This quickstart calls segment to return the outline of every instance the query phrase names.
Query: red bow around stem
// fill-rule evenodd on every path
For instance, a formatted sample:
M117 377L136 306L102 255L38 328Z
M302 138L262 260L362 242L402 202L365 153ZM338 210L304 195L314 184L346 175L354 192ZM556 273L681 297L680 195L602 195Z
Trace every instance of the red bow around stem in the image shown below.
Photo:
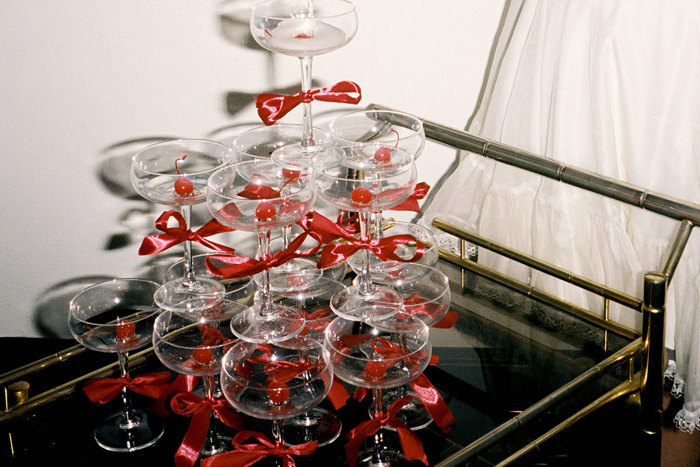
M169 402L169 398L174 394L181 392L190 392L196 387L200 380L198 376L182 374L179 374L162 392L149 408L153 412L163 417L167 416L170 412L167 405Z
M193 467L206 440L210 425L212 413L216 414L220 421L229 427L239 430L243 428L243 422L241 416L230 408L224 400L216 399L202 398L190 392L183 392L174 395L170 402L172 412L184 416L193 417L182 442L175 455L175 467Z
M421 200L427 196L430 187L427 183L423 182L416 183L416 185L411 195L405 200L399 204L386 210L393 211L410 211L420 213L422 212L418 203L419 200Z
M308 251L297 252L297 250L305 240L308 234L302 233L289 243L288 247L264 258L257 259L236 255L211 255L206 260L207 269L214 275L228 279L233 278L251 276L274 267L280 266L293 258L301 257L309 255ZM229 266L217 266L211 262L215 260L226 264Z
M407 234L395 235L379 239L358 239L349 232L324 216L315 211L311 213L310 222L307 217L301 228L309 229L309 234L325 245L317 265L321 269L329 267L344 261L358 251L362 249L367 249L383 261L414 262L423 256L425 249L424 244L411 235ZM396 250L403 244L416 244L416 251L410 259L404 259L396 254ZM333 242L337 239L341 239L345 242Z
M420 440L416 434L410 430L404 422L396 416L396 413L410 401L413 396L407 396L393 402L387 411L375 414L373 418L362 422L348 433L348 441L345 447L347 458L351 467L355 467L359 450L364 439L374 434L383 427L392 427L396 429L402 448L405 457L409 460L418 460L428 465L427 457L424 451Z
M230 466L245 467L250 466L267 457L274 456L282 458L284 467L293 467L296 465L291 455L306 456L310 455L316 451L318 445L317 441L302 444L288 447L283 444L274 443L261 433L250 431L239 431L232 439L233 450L202 459L200 463L202 467L226 467ZM251 439L258 442L243 443Z
M304 91L299 92L292 95L286 95L271 93L263 93L258 96L256 100L256 106L258 114L264 124L269 126L273 124L301 103L306 103L316 100L321 101L354 104L359 103L362 97L359 85L351 81L342 81L330 86L316 90Z
M213 250L233 253L234 249L228 247L208 240L205 237L225 232L230 232L234 230L225 226L215 219L212 219L199 229L193 232L188 227L182 214L174 210L168 210L161 214L155 223L156 228L165 233L150 235L145 237L139 249L139 255L149 255L159 253L185 241L192 241L197 242ZM168 222L171 217L175 219L178 223L179 227L168 227Z
M104 404L116 398L124 388L126 388L136 393L157 399L168 385L170 378L170 372L159 372L141 375L131 378L128 374L117 378L102 378L89 381L84 385L83 390L88 398L94 403L100 404Z

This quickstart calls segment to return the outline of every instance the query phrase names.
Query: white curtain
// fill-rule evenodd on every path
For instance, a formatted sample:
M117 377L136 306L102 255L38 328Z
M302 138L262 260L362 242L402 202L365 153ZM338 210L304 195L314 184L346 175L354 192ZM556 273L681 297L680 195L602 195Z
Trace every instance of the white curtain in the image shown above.
M507 6L481 101L468 132L692 203L700 205L700 0L510 0ZM435 216L539 258L641 298L644 272L662 269L677 222L501 164L464 151L457 169L447 178L425 210L421 222L429 226ZM675 417L678 428L690 432L700 428L700 267L700 232L694 232L668 291L666 347L674 350L675 358L666 374L673 379L674 396L684 396L683 410ZM601 299L481 249L479 261L587 308L602 309ZM640 328L640 314L620 307L612 307L612 318L632 328ZM449 247L450 238L442 237L440 245Z

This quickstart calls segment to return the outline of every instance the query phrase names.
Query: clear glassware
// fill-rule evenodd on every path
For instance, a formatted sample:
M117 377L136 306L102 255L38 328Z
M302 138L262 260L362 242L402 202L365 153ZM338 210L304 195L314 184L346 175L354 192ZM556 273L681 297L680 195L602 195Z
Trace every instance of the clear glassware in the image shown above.
M333 51L347 44L354 36L357 30L358 23L355 5L347 0L266 0L255 5L251 11L250 26L251 33L257 44L272 52L299 58L301 66L301 91L311 91L313 57ZM340 154L337 147L315 141L312 119L311 102L303 102L303 124L304 132L302 140L298 143L287 145L275 151L272 157L283 166L294 168L314 166L328 166L322 160L328 157L335 159Z
M400 149L371 144L359 144L345 148L346 156L341 165L319 171L315 177L319 197L332 206L344 211L357 212L360 220L360 240L370 242L370 220L372 212L378 212L396 205L405 200L413 190L416 180L416 169L412 156ZM401 309L401 299L395 290L375 284L371 280L369 250L363 248L360 252L362 264L357 281L351 286L337 293L331 300L331 307L335 313L344 318L357 320L378 319L390 316ZM375 157L378 152L382 152L382 157Z
M231 405L241 412L255 418L272 421L272 433L277 444L285 443L283 432L283 420L307 412L320 403L327 395L332 384L333 374L328 352L319 342L307 336L298 335L286 341L270 345L241 342L228 351L223 360L220 380L223 393Z
M240 134L233 142L233 151L237 160L262 159L269 159L276 150L291 144L299 144L304 136L304 127L300 125L278 124L270 126L262 126L250 129ZM323 273L311 260L303 258L294 258L282 265L270 270L269 275L270 288L274 291L297 290L306 288L321 277ZM291 177L297 176L303 172L306 176L316 168L337 165L345 154L339 150L335 156L329 155L315 162L324 164L320 167L299 165L298 169L288 169L286 173ZM314 137L316 142L332 145L333 141L329 133L314 128ZM284 225L282 229L283 249L287 247L291 241L292 225ZM261 279L259 275L255 278L259 284Z
M305 290L281 293L274 298L281 304L297 308L305 314L306 326L301 333L323 344L325 327L337 317L330 308L330 299L339 291L346 287L343 283L330 279L322 278ZM286 418L284 422L285 441L287 445L297 445L312 441L317 441L319 447L326 446L338 438L342 430L342 422L334 413L321 407L317 406L301 414Z
M159 314L154 323L152 342L155 353L164 366L176 373L201 377L204 390L204 398L215 399L216 384L221 368L221 361L224 354L239 340L230 332L230 321L233 316L243 311L245 307L233 301L224 299L212 308L195 313L188 313L165 311ZM212 421L200 454L202 458L228 450L231 437L221 430L220 424L216 422L216 415L212 414Z
M73 297L69 305L68 322L71 333L75 339L88 349L99 352L115 353L118 359L121 376L125 378L129 377L128 358L129 352L145 347L151 343L154 322L160 310L154 301L154 294L160 288L160 284L148 280L128 278L103 281L87 287ZM94 431L94 437L98 445L107 450L117 452L130 452L146 448L157 442L164 433L163 421L147 412L133 407L129 391L125 386L121 393L122 410L106 418Z
M257 233L261 261L270 258L270 236L273 229L293 224L309 211L315 200L314 184L310 177L297 177L293 179L284 176L283 169L270 160L252 160L239 162L215 171L209 179L207 199L208 206L214 217L224 224L239 230ZM272 303L268 269L261 273L260 300L238 315L231 322L232 330L239 338L252 342L277 342L292 337L300 332L304 326L303 314L297 310Z
M435 266L439 259L438 246L434 233L428 228L413 223L390 220L384 220L381 229L381 235L375 235L374 238L408 234L413 236L423 244L425 249L423 256L413 263L407 263L393 260L383 261L374 254L370 254L370 272L373 282L380 284L389 284L395 279L397 274L401 274L400 279L406 280L409 272L418 274L428 270L420 268L399 272L405 266L409 264L421 264L427 266ZM400 245L395 254L407 260L413 257L416 251L416 243ZM362 264L361 254L356 253L347 259L347 263L356 274L361 270Z
M224 286L225 290L224 299L234 301L240 304L246 305L250 305L253 301L256 289L256 283L249 277L224 279L213 274L209 271L206 263L208 259L215 264L223 265L218 262L215 257L218 253L207 253L192 256L192 265L197 277L218 281ZM185 260L183 259L175 263L167 269L164 275L164 281L167 282L178 279L184 274L185 266Z
M383 403L383 390L403 385L420 376L429 363L432 351L429 335L429 328L425 323L409 314L401 313L385 319L363 324L359 334L357 323L343 318L337 318L328 325L325 331L324 346L328 349L333 367L335 376L352 385L372 389L372 416L380 416L385 410ZM373 445L358 457L358 465L378 466L405 465L398 461L405 461L400 452L384 444L381 436L375 436Z
M425 134L422 120L407 113L390 110L369 109L350 111L334 118L329 124L329 133L343 145L370 142L399 148L409 153L417 160L423 151L425 144Z
M189 229L190 225L192 206L206 201L207 181L211 173L231 162L231 150L221 143L200 139L179 139L160 142L150 145L136 153L132 158L131 169L131 180L134 187L141 196L154 203L178 208ZM156 303L165 310L178 311L197 311L211 306L223 298L225 291L223 286L217 281L196 276L192 263L192 247L191 240L183 242L186 268L182 277L165 283L156 293Z
M417 160L425 147L425 134L422 120L412 115L399 111L375 109L367 109L348 112L333 119L329 125L329 131L340 144L349 144L355 142L371 142L391 146L405 150ZM373 213L374 238L380 238L388 234L383 229L383 216L381 212ZM371 270L380 270L384 268L394 268L393 264L385 264L375 256L370 255ZM356 258L353 263L357 264L361 261Z
M436 268L416 263L408 263L395 270L392 275L388 275L386 284L396 289L403 299L402 309L397 316L407 314L419 319L429 327L433 326L445 317L451 305L451 292L448 278L443 272ZM411 400L395 414L404 421L409 428L417 430L427 427L433 420L430 414L409 384L405 384L388 390L383 393L383 403L386 407L396 400L408 395L413 395Z

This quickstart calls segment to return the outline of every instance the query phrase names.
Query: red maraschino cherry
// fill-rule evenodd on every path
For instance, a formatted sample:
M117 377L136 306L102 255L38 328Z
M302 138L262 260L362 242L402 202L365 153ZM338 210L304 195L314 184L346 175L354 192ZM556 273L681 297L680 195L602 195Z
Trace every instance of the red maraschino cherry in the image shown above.
M117 338L121 341L126 341L134 335L135 331L135 324L128 320L121 320L117 325L116 330Z
M281 404L287 401L289 397L290 392L285 383L277 381L272 381L267 385L268 391L268 396L273 403L277 404Z
M193 184L191 180L184 176L182 176L177 178L174 184L174 188L176 193L181 196L186 196L192 194L194 190ZM188 155L186 155L181 158L175 160L175 164L176 172L180 175L180 171L178 166L178 162L184 161Z
M352 192L351 197L352 201L358 204L365 204L369 203L372 199L372 193L369 189L362 187L356 187Z
M256 218L263 220L268 220L273 219L276 215L276 209L274 203L268 201L264 201L259 203L257 207L255 212Z
M391 159L391 148L385 146L381 146L383 147L378 148L375 153L374 156L375 161L382 163L386 163L390 161Z
M201 365L208 366L212 365L215 361L215 357L212 351L208 346L202 345L194 349L192 354L195 361Z

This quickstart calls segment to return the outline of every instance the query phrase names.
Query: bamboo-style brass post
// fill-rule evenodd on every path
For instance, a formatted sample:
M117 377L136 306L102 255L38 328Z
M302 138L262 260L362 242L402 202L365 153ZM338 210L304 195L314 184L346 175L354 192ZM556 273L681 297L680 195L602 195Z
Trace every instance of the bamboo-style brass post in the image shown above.
M644 278L643 317L642 337L646 351L642 363L642 378L640 391L641 413L641 427L642 445L645 452L644 458L650 461L649 465L660 465L661 457L661 435L664 361L664 327L667 278L665 274L657 272L648 272Z

